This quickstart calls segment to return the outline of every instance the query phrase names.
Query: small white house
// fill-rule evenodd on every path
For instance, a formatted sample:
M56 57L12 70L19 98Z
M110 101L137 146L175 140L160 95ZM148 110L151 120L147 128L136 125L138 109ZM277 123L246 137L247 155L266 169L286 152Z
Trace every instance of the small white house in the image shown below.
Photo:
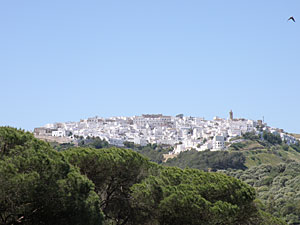
M213 139L213 150L223 150L225 147L225 141L224 136L215 136Z
M52 131L52 136L57 137L65 137L66 136L66 132L67 131L63 130L60 129L56 131Z

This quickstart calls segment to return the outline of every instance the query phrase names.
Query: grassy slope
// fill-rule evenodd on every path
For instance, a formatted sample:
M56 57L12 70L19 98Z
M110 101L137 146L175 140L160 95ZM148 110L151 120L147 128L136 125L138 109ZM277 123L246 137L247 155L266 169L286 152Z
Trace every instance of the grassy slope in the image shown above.
M292 148L290 147L286 150L283 149L282 146L272 146L268 148L264 146L260 143L256 141L252 141L248 140L244 142L243 143L243 147L237 152L241 152L245 155L246 159L245 166L249 168L263 164L268 164L275 165L286 162L293 161L300 162L300 153L296 151ZM235 150L230 150L233 151L237 151Z
M227 174L242 180L255 188L257 192L257 196L266 206L265 210L277 217L283 218L288 224L299 224L300 218L299 214L300 210L300 202L299 175L300 151L297 152L295 149L284 144L282 145L271 145L267 146L258 141L247 140L247 141L242 142L241 148L237 151L243 153L246 158L245 165L248 169L244 171L239 170L237 171L228 171ZM278 168L286 168L285 170ZM293 160L296 163L292 163Z

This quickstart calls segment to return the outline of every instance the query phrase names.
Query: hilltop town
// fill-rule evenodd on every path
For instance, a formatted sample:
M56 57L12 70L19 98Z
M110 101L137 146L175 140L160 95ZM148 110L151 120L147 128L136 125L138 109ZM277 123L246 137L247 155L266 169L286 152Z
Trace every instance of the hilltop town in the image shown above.
M120 117L102 118L98 116L86 119L83 119L78 122L69 122L46 124L45 126L33 129L36 137L44 138L51 137L53 141L59 138L64 138L65 142L71 142L81 138L98 137L107 141L112 145L123 147L125 142L131 142L143 146L152 143L171 146L175 149L169 154L175 154L192 149L199 151L203 151L209 149L213 151L220 150L225 150L231 144L242 140L237 138L248 132L252 132L260 134L265 131L278 135L288 144L294 144L298 142L296 138L292 136L280 129L271 127L261 120L253 120L241 118L234 118L231 110L228 119L214 117L213 120L208 120L198 117L187 117L182 114L175 116L167 116L160 114L147 114L139 116L127 117Z

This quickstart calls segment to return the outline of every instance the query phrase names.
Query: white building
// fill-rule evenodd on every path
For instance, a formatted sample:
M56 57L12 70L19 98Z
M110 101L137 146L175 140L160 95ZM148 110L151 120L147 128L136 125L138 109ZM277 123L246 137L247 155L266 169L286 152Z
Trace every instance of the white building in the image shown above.
M66 135L66 131L61 129L59 129L55 131L52 131L52 136L57 137L65 137Z
M35 129L35 134L40 134L49 130L48 135L63 137L71 133L74 135L86 137L90 136L105 138L110 144L118 146L123 146L123 142L128 141L140 145L155 144L153 143L174 146L176 153L194 148L200 151L208 149L219 150L225 149L225 140L229 140L234 137L240 136L247 132L253 132L258 133L261 129L270 132L276 131L286 143L291 144L299 142L295 138L278 129L267 127L266 124L258 121L243 119L224 119L217 117L212 120L205 120L199 117L186 117L182 116L178 117L164 116L161 114L145 114L147 115L128 117L113 117L109 118L93 117L87 119L83 119L78 122L72 122L48 124L44 127ZM181 142L183 144L177 145Z
M215 136L213 139L213 150L221 150L225 149L225 145L224 136Z

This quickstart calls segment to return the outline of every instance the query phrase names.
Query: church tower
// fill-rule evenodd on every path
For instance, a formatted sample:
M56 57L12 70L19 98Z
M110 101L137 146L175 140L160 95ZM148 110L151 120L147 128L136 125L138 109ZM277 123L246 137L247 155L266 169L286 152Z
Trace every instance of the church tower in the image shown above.
M230 119L231 120L233 120L233 114L232 109L229 113Z

